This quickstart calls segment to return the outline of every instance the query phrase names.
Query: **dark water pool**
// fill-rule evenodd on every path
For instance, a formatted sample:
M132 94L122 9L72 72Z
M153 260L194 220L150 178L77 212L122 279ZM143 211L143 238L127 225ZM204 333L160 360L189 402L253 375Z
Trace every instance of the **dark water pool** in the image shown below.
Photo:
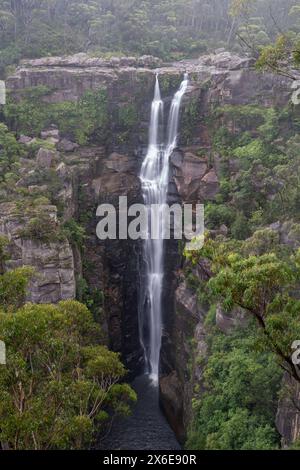
M138 400L134 408L131 416L119 419L114 422L110 433L100 444L100 449L113 450L180 450L180 446L176 439L175 435L168 423L159 406L158 399L158 389L152 385L148 376L144 375L135 379L132 385L138 395Z

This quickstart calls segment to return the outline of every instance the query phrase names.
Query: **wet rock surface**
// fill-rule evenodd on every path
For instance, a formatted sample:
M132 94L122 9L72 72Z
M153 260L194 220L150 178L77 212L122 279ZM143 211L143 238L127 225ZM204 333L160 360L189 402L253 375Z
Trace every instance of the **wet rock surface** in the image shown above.
M160 392L162 406L166 415L180 442L184 442L186 435L186 431L191 419L191 407L193 392L194 375L190 373L194 370L194 358L201 354L206 355L206 350L205 335L203 329L203 324L206 313L198 303L196 294L189 288L184 280L181 280L175 292L175 301L174 314L168 318L168 323L163 336L163 347L161 357L163 370L161 379ZM201 379L201 370L197 371L199 383Z

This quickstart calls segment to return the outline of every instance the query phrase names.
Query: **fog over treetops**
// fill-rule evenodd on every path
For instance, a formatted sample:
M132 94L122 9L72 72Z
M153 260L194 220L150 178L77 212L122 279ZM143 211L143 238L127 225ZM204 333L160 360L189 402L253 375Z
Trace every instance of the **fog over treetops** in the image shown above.
M224 47L237 50L262 46L274 41L276 37L282 30L289 31L294 38L298 37L300 29L300 5L294 0L208 0L101 0L84 2L80 0L0 0L0 64L2 68L19 60L22 56L27 58L85 52L97 55L112 54L151 54L167 59L178 59L189 56L194 56L217 47Z

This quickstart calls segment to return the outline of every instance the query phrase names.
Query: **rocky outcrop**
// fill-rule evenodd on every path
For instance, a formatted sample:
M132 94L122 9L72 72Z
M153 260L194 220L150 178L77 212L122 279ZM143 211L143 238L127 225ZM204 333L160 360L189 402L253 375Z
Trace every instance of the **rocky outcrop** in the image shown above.
M0 234L6 237L9 242L8 250L10 255L10 259L6 264L7 269L12 269L23 266L32 266L35 271L35 275L29 286L27 298L27 301L38 303L55 303L61 300L74 299L76 292L74 262L72 250L70 245L67 240L44 243L39 240L30 239L22 237L21 233L29 219L29 217L19 213L15 204L11 203L2 203L0 206ZM57 220L57 212L56 207L50 206L46 206L41 208L52 220Z
M241 57L237 55L232 54L226 51L219 51L221 52L216 51L216 53L201 57L202 64L209 66L213 66L219 69L224 69L234 71L234 70L247 69L251 68L255 63L255 59L248 57Z
M205 201L209 200L214 199L214 198L218 192L219 188L219 180L217 175L215 169L211 169L203 178L202 180L202 184L200 188L200 195L202 200Z
M171 163L174 168L174 178L178 193L183 202L200 201L202 198L201 192L206 184L206 180L209 173L208 163L206 158L199 157L190 151L182 152L176 151L171 158ZM211 185L211 196L214 196L214 190ZM215 195L218 188L216 187Z
M51 168L55 158L55 152L52 151L44 148L40 148L37 154L37 159L36 157L37 165L43 168Z
M146 55L138 57L130 57L126 56L122 57L113 57L109 58L93 57L85 53L79 53L74 55L61 57L48 57L39 59L27 60L21 60L21 66L32 67L76 67L80 68L97 67L117 68L122 67L156 68L162 65L161 59L150 55Z
M63 152L73 152L79 148L79 145L65 138L64 138L58 142L58 150L62 151Z
M181 61L165 67L158 59L146 56L137 59L128 57L107 59L99 58L90 58L84 54L67 57L49 57L27 61L22 61L15 74L8 78L6 85L17 97L19 92L27 88L42 85L48 87L48 91L44 98L45 102L57 103L63 101L75 101L82 96L85 91L97 90L105 87L109 92L109 96L112 101L126 95L136 100L137 93L141 93L148 107L152 97L154 76L158 73L162 78L164 92L173 92L178 85L183 73L188 71L191 81L188 96L195 98L199 98L204 83L206 91L202 112L205 112L205 108L217 102L221 104L259 104L267 106L278 104L285 104L291 95L292 80L287 78L266 73L262 75L251 68L252 60L248 58L242 58L225 53L221 53L210 56L203 56L198 59Z

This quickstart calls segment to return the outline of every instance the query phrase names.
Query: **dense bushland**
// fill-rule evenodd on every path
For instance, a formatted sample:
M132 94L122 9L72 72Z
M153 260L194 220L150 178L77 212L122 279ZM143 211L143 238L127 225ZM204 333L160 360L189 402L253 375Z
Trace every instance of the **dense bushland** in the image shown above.
M38 57L48 55L60 55L78 52L87 52L98 55L109 54L153 54L168 60L201 53L215 47L242 48L254 51L273 42L282 30L288 31L295 41L298 37L300 25L299 18L299 7L295 0L285 1L283 5L281 0L147 0L140 1L130 0L102 0L82 2L82 0L22 0L16 1L0 0L0 66L3 71L6 66L15 63L21 58Z

